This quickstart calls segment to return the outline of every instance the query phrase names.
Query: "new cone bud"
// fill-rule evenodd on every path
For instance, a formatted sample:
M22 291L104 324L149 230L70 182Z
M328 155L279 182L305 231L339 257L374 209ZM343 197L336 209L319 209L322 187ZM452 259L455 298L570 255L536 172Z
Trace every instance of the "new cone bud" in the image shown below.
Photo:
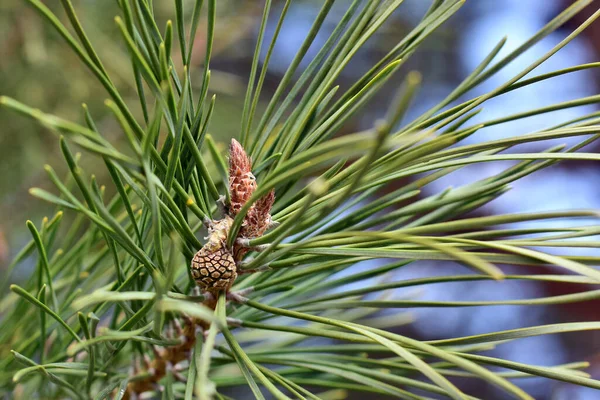
M252 162L241 145L237 140L232 139L230 147L229 170L229 187L231 200L228 208L229 216L234 218L250 198L257 188L256 180L251 171L252 167ZM275 194L273 189L271 191L253 204L245 217L239 236L245 238L255 238L263 235L271 224L271 217L270 212L275 200Z
M229 170L229 187L231 200L228 211L231 217L235 217L254 192L257 186L255 178L251 171L252 165L251 159L247 155L240 143L234 139L232 139L230 147Z

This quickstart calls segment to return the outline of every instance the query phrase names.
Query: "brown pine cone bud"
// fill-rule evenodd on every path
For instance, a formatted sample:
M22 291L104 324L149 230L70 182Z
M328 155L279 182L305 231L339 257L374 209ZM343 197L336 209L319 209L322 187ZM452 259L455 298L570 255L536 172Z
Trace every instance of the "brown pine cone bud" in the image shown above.
M245 219L244 223L239 236L248 238L259 237L263 235L271 224L272 222L270 212L275 200L275 194L273 189L268 194L264 196L255 203L249 211Z
M229 188L231 201L229 207L229 216L234 217L253 194L257 186L255 178L251 171L252 164L250 159L239 142L232 138L230 147L229 170Z

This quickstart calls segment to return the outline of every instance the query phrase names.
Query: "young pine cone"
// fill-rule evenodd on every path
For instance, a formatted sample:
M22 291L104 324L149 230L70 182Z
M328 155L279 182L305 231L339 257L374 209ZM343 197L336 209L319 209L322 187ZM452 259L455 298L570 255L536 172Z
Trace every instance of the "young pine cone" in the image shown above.
M227 216L225 218L217 222L210 228L209 233L208 241L194 256L191 263L191 272L193 277L202 290L215 294L222 290L228 291L231 287L237 278L236 263L231 252L226 247L227 236L234 220Z

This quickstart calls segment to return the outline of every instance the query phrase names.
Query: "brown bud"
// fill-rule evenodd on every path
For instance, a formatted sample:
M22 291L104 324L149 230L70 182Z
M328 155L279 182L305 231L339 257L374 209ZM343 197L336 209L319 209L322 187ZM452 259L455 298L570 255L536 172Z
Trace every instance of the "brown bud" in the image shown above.
M270 212L275 200L275 194L273 189L268 194L264 196L254 204L247 214L241 231L240 236L249 238L262 236L271 224L271 217Z
M255 178L251 171L252 164L250 159L239 142L232 138L230 147L229 170L229 186L231 201L229 207L229 216L234 217L253 194L257 187Z
M233 218L237 215L253 194L257 188L257 184L254 176L251 171L252 164L241 144L234 139L232 139L230 147L229 170L229 187L231 200L228 209L229 217ZM275 200L275 195L273 189L271 191L253 204L248 211L245 217L238 236L244 238L253 238L262 236L271 224L271 219L270 212ZM241 260L248 250L239 245L235 245L233 251L235 261Z

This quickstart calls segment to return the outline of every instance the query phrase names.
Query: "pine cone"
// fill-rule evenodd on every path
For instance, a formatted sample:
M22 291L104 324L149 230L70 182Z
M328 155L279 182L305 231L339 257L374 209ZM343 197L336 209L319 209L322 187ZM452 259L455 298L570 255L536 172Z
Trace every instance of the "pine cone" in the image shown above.
M228 291L237 278L235 261L231 252L227 249L226 244L227 239L233 220L226 216L225 218L214 223L213 227L210 229L207 243L196 253L191 262L191 272L193 277L202 290L215 294L222 290Z

